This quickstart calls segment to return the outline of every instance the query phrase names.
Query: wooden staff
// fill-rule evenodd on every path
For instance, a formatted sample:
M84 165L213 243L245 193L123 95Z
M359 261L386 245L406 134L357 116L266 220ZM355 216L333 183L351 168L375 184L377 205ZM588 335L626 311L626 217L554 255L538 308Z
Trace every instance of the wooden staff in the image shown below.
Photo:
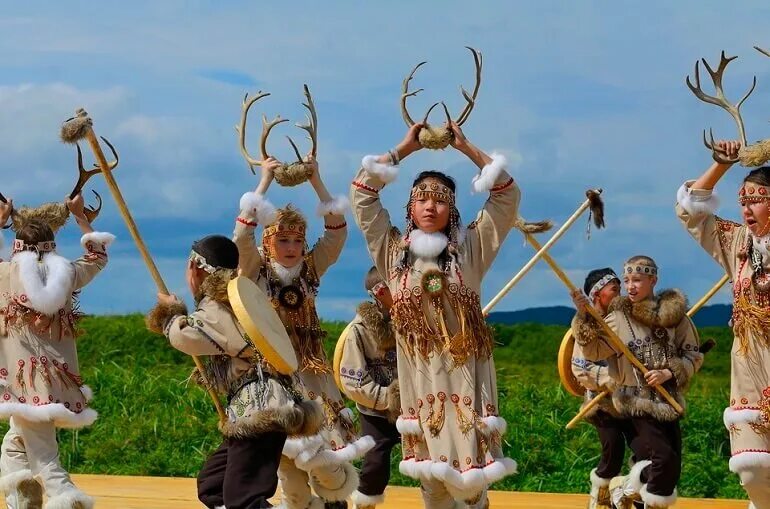
M76 110L76 116L66 122L62 127L61 137L64 142L74 143L81 139L85 138L90 146L113 197L132 237L137 246L144 261L150 272L159 292L168 295L170 294L150 253L140 234L137 226L122 195L121 191L113 175L92 127L92 121L83 108ZM225 422L227 417L217 394L206 380L203 364L197 356L192 356L197 369L213 401L220 419Z
M687 311L687 316L691 317L697 313L724 285L729 279L728 275L724 274L716 284L694 305ZM611 391L603 391L596 396L585 405L575 417L566 425L566 429L572 429L581 420L605 397L611 394Z
M548 240L544 246L538 248L536 253L522 268L498 293L483 309L484 316L487 316L492 308L526 275L541 257L547 260L551 257L546 253L553 245L594 202L601 193L601 189L596 190L590 190L586 192L587 198L557 232ZM529 233L523 232L528 237L534 239Z

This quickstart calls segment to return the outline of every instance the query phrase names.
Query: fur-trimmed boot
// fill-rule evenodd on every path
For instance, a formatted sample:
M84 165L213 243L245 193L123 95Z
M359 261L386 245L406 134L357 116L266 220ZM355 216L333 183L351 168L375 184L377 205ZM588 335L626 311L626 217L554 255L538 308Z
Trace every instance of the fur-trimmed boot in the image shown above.
M310 480L310 485L315 493L324 501L324 505L326 509L347 509L347 504L346 500L358 488L359 482L359 473L351 463L343 463L336 466L323 467L315 470L311 473Z
M677 501L677 491L675 488L672 494L668 495L660 495L651 493L647 491L647 483L641 487L640 494L641 498L645 505L645 509L667 509Z
M641 480L641 474L644 469L652 463L648 460L644 460L636 463L627 476L620 476L613 478L610 482L609 488L611 501L617 509L634 509L634 502L641 500L641 491L643 484Z
M81 491L76 489L68 489L68 490L49 498L45 505L45 509L93 509L95 500Z
M0 478L0 488L5 494L5 501L8 509L42 509L43 505L43 490L41 485L34 479L30 470L27 469L9 474Z
M366 495L357 490L352 493L350 498L353 503L353 509L375 509L376 505L384 503L384 494L376 495Z
M588 509L612 509L612 503L610 497L610 490L609 490L611 479L599 477L596 473L596 469L594 469L590 472L591 488Z

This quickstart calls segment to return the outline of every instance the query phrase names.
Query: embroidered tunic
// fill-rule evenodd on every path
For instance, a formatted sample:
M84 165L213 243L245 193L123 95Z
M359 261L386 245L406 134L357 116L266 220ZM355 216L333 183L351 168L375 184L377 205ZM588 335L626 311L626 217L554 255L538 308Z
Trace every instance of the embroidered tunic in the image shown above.
M691 180L679 189L676 213L690 235L723 267L732 282L733 304L732 326L734 333L734 340L731 352L731 375L730 402L724 413L724 422L730 434L731 452L730 469L736 473L744 466L760 464L770 468L770 285L755 284L755 270L748 255L749 247L752 243L752 237L747 226L723 219L714 214L716 207L716 199L710 191L690 190ZM770 260L763 259L764 274L770 273Z
M239 267L242 275L251 278L270 298L292 341L300 366L295 374L297 387L302 391L304 397L321 405L324 416L319 435L306 439L288 439L284 450L284 455L295 460L297 467L309 471L319 465L348 462L363 455L374 444L369 440L359 439L355 432L352 412L346 408L344 400L335 383L322 343L324 335L315 308L315 297L320 279L337 260L345 243L347 232L344 216L331 214L332 222L327 225L324 233L314 246L305 254L301 269L291 286L297 294L299 307L289 306L287 300L280 300L280 293L289 286L276 286L277 276L264 260L264 256L255 241L255 228L259 219L256 210L242 206L235 228L233 239L239 250Z
M0 392L0 417L7 418L16 415L35 422L53 422L56 426L76 428L91 425L98 415L88 404L92 396L91 389L84 385L80 374L76 344L77 330L76 323L80 315L76 300L77 292L91 281L107 264L106 248L115 237L104 233L91 233L83 236L81 242L87 253L72 263L53 252L46 254L43 263L38 262L38 253L25 251L15 254L9 262L0 262ZM34 303L44 311L33 309Z
M420 258L410 252L406 270L399 271L398 266L403 254L401 236L391 224L389 215L382 205L378 194L386 182L374 171L360 169L351 186L351 201L356 220L363 233L376 268L386 280L395 301L391 312L397 331L397 360L402 412L396 424L402 435L403 460L400 464L401 473L417 479L442 481L453 493L462 493L465 498L478 494L489 484L515 472L516 463L502 454L501 436L505 431L505 420L499 417L496 377L492 352L492 335L482 316L479 293L482 278L491 265L516 218L520 195L519 188L501 167L488 199L476 219L469 225L464 239L458 247L459 264L453 259L447 272L439 271L437 258Z

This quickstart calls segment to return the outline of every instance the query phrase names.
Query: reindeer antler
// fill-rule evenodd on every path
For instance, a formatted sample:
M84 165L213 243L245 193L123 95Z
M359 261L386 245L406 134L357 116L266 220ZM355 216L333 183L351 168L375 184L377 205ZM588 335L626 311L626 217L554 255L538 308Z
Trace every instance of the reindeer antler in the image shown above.
M86 170L83 164L83 155L79 145L76 141L78 172L79 174L78 179L69 197L71 199L80 194L88 180L95 175L103 171L101 167L95 162L91 170ZM96 191L92 190L97 200L97 207L87 206L84 211L89 223L92 223L98 216L101 210L103 202L101 196ZM108 162L108 172L113 170L119 165L119 156L114 146L105 137L100 137L103 142L108 146L114 157L114 161Z
M245 94L242 104L242 111L239 125L236 125L235 128L239 136L239 144L240 150L249 167L253 174L257 173L253 170L255 166L261 166L262 161L266 158L265 150L267 137L265 133L266 123L263 116L263 132L260 146L262 153L262 160L257 159L252 157L247 150L245 142L246 130L246 125L248 113L252 105L259 100L270 95L270 93L258 91L257 94L250 98L248 93ZM269 128L272 129L274 125Z
M308 111L306 124L294 124L299 128L308 132L308 138L311 142L311 148L310 152L313 157L317 156L317 115L312 96L307 85L303 85L306 102L302 104ZM299 155L299 153L292 141L291 143Z
M465 107L455 122L460 126L462 126L469 116L475 105L475 101L478 94L481 82L481 74L483 63L483 59L481 53L473 48L466 46L467 49L472 53L476 70L475 77L475 83L472 94L469 95L465 88L461 86L461 92L467 103Z
M755 49L766 56L770 57L770 51L764 49L757 46L754 46L754 50Z
M719 64L716 70L712 69L705 58L701 59L712 80L716 94L715 96L706 94L702 89L700 81L699 60L695 65L695 86L690 80L689 74L686 79L686 84L696 97L702 101L718 106L728 112L733 118L737 126L740 140L744 148L747 144L744 123L740 113L740 109L742 105L755 89L757 81L754 75L752 85L746 94L734 105L727 100L724 93L722 84L723 74L728 64L737 58L737 56L727 58L722 50ZM738 162L738 158L728 158L726 152L717 147L710 129L710 141L706 139L705 129L703 135L705 146L712 150L712 156L715 161L724 164L731 164Z
M415 124L407 109L407 98L414 96L425 89L418 89L413 92L408 92L409 85L416 71L423 65L428 62L424 61L416 65L405 79L402 84L401 107L403 119L409 128Z

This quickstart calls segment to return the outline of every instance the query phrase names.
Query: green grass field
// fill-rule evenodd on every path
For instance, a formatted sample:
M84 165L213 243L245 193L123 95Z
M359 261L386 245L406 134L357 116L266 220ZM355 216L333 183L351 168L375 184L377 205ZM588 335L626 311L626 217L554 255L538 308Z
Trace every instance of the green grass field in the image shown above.
M191 359L169 347L165 338L146 332L141 315L116 317L87 317L80 323L86 334L78 341L82 374L95 393L93 405L101 415L92 427L79 431L63 430L59 432L63 463L73 472L126 475L195 476L204 459L220 442L215 413L206 393L186 381L192 367ZM558 326L525 325L497 327L496 339L500 344L495 353L499 379L501 414L508 420L508 432L505 438L506 453L519 462L519 473L496 484L495 489L556 492L587 492L589 471L596 465L600 448L594 429L587 423L567 432L563 427L576 412L580 402L560 388L555 359L564 329ZM708 354L706 361L690 392L688 414L683 423L684 445L684 471L679 487L680 496L743 498L737 478L728 471L729 443L727 433L722 424L722 413L729 396L729 354L732 338L727 328L702 329L702 338L714 337L718 346ZM397 458L394 452L392 484L414 484L397 473ZM344 325L340 323L326 323L330 338L336 339Z

